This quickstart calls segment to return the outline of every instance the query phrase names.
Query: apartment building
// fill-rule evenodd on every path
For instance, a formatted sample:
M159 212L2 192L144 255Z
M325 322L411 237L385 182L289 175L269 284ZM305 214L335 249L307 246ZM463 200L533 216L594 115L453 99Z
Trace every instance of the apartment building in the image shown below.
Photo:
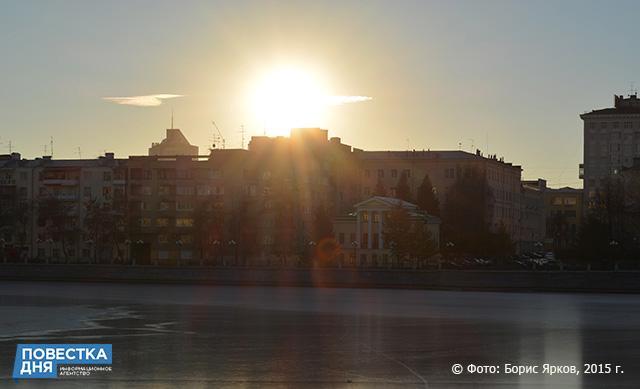
M624 168L632 167L634 157L640 157L640 100L635 93L627 97L614 95L614 107L594 110L580 115L584 123L583 132L584 139L583 162L580 166L580 177L583 181L584 193L588 207L592 206L597 193L606 190L607 178L620 172Z
M448 191L458 178L475 170L485 177L490 194L485 205L488 217L487 224L494 231L504 227L514 241L518 240L520 232L519 224L521 208L520 203L521 167L504 161L494 156L485 157L479 151L474 154L462 151L412 151L353 151L360 167L360 182L362 198L371 197L380 183L386 193L376 195L395 196L396 187L401 176L406 175L411 192L414 198L425 175L428 173L442 208L446 203Z
M125 196L125 178L121 160L115 159L113 153L108 153L96 159L62 160L54 160L49 156L30 160L22 159L18 152L8 156L0 157L0 174L3 178L0 187L5 199L1 207L6 210L11 208L14 224L4 232L4 243L12 246L12 256L41 259L72 260L95 257L98 250L106 251L100 255L110 258L117 255L108 247L99 244L88 237L84 222L88 204L107 204L113 209L123 208ZM65 216L58 219L53 217L54 212Z

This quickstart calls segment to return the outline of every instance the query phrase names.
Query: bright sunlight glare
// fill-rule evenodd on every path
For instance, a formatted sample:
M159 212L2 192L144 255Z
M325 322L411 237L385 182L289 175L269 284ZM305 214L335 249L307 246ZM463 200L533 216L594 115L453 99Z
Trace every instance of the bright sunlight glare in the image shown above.
M270 135L288 135L290 129L298 127L313 127L323 125L326 119L329 95L324 82L315 74L297 68L287 67L277 69L265 74L254 87L252 99L253 110L256 117Z

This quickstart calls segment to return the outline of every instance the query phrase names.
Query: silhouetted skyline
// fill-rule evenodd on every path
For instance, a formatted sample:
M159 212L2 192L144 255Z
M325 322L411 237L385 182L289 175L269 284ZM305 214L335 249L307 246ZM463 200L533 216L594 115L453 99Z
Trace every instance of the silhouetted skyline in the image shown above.
M144 154L150 143L162 136L170 121L172 107L175 112L175 123L201 150L211 142L211 119L216 121L225 135L228 148L241 146L240 126L244 124L247 137L262 134L266 130L251 108L250 95L264 73L280 67L293 67L319 76L328 95L341 97L373 97L371 101L333 106L308 126L322 126L346 142L367 149L459 149L479 148L524 166L523 178L546 178L551 186L581 186L576 169L582 158L581 112L612 105L612 95L628 92L633 81L640 85L635 69L639 54L634 50L636 3L620 2L613 6L597 2L527 3L501 2L341 2L337 4L310 2L96 2L72 1L51 3L12 2L4 5L0 18L0 49L4 54L0 66L2 123L0 153L7 153L9 140L13 149L30 158L44 154L43 146L54 136L56 158L78 158L78 146L86 159L112 150L119 156ZM110 104L103 97L126 97L158 94L184 95L147 108Z

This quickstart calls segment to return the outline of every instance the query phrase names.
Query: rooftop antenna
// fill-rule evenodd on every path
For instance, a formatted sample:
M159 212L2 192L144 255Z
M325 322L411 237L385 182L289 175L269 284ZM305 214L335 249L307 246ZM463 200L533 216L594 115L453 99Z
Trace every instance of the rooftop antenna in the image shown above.
M50 139L50 148L51 156L53 159L54 141L53 136L51 136Z
M43 156L46 156L47 154L47 146L48 145L44 144L44 149Z
M221 143L222 147L222 149L225 149L225 143L226 143L225 139L222 135L222 134L215 121L211 121L217 133L214 133L214 141L213 146L214 150L216 147L216 143Z
M241 148L244 149L245 141L245 130L244 125L242 125L240 126L241 140Z
M634 85L634 84L633 80L630 84L629 95L632 95L637 94L637 90Z
M78 158L81 159L82 159L82 155L80 146L78 146L77 149Z

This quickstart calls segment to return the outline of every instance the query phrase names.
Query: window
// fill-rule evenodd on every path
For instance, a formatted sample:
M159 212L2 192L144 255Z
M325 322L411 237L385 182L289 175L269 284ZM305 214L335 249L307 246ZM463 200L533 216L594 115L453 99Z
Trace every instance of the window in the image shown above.
M148 186L146 185L141 187L141 192L142 194L147 196L152 195L152 190L151 186Z
M171 195L172 190L172 186L162 185L158 187L158 194L161 195Z
M366 169L364 172L366 178L370 178L370 170Z
M392 178L396 178L397 176L397 171L396 169L392 169L391 172L391 176Z
M152 178L152 171L148 169L144 169L142 172L142 179L145 180L151 180Z
M454 168L445 168L445 178L447 178L451 179L455 178L455 173Z
M112 188L108 186L104 186L102 190L102 194L105 199L110 199L111 197L112 192Z
M162 260L166 260L169 258L169 254L168 250L159 250L158 253L158 259Z
M151 219L149 218L140 218L139 221L139 225L142 227L147 227L151 226Z
M362 221L364 222L368 222L369 218L369 215L367 211L363 211L362 214Z
M562 198L560 197L554 197L552 201L552 204L555 205L562 205L563 201L562 203Z
M370 189L369 187L365 187L363 191L364 193L364 195L369 196L370 194Z
M380 222L379 213L380 212L377 212L373 213L373 221L374 223L378 223Z
M181 211L190 211L194 209L193 203L192 202L188 202L178 201L176 204L176 210Z
M156 221L156 226L161 227L165 227L169 225L169 219L167 218L157 218Z
M378 169L377 174L379 178L383 178L384 176L384 170L382 169Z
M89 171L84 171L83 174L84 179L86 180L90 180L92 176L91 172Z
M91 187L84 187L83 190L83 196L85 197L89 197L89 199L92 195L92 191Z
M564 204L567 205L576 205L577 203L577 199L574 197L566 197L568 198L564 198Z
M214 179L221 178L222 176L222 172L218 170L212 169L210 169L208 174L210 179Z
M194 194L194 187L190 186L178 186L177 189L177 195L189 196Z
M181 259L191 259L193 258L193 254L192 250L188 250L184 249L180 251L180 255Z
M362 242L361 247L368 247L368 243L369 239L368 233L364 232L366 233L362 233L362 237L361 242Z
M103 172L103 181L111 181L112 177L111 172Z
M158 242L161 243L167 243L168 241L168 235L166 234L159 234L158 237Z
M201 185L197 186L197 195L202 196L206 196L211 194L211 187L206 185Z
M176 227L192 227L194 223L194 222L193 218L177 218L176 221Z
M188 179L192 178L192 175L190 170L186 169L180 169L176 171L176 177L179 179Z
M342 246L345 242L345 234L341 232L340 234L339 232L338 239L339 242Z
M412 177L411 176L411 170L409 169L405 169L404 171L403 169L403 174L408 178Z
M20 180L22 180L23 181L27 179L27 175L26 172L20 172L19 175Z

